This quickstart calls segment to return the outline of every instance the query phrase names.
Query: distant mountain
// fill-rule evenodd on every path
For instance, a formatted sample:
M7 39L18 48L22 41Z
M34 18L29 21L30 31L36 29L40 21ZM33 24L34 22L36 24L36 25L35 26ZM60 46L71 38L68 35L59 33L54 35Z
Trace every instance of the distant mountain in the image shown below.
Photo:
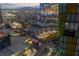
M16 8L2 8L0 9L9 10L40 10L40 8L36 7L18 7Z
M36 5L36 7L24 7L16 8L19 10L39 10L40 8L39 9Z
M13 4L9 3L2 3L1 5L1 9L17 9L18 7Z
M30 10L34 9L38 9L39 7L38 3L37 5L32 4L34 5L30 4L32 5L28 4L21 4L23 5L19 4L7 3L3 4L5 3L1 3L1 9L15 9L24 10L22 9L27 10L31 9Z

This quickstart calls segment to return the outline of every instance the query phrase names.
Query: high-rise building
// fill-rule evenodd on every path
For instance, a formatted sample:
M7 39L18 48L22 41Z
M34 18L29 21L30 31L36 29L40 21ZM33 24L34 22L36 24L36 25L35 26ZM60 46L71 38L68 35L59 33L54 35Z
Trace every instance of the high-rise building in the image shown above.
M58 29L57 30L58 22L58 4L52 3L41 3L40 5L41 15L40 13L41 18L39 19L41 19L40 22L44 23L44 25L42 24L40 25L51 27L54 29L51 29L57 31Z
M59 26L60 30L59 28L60 34L60 35L58 39L57 40L57 55L65 55L70 56L75 55L79 55L79 4L73 4L75 3L68 4L64 3L66 4L59 4L59 17L60 23L59 21Z
M1 4L0 6L0 25L2 22L2 15L1 8Z
M0 50L4 49L5 48L11 44L10 40L10 36L7 34L3 32L0 32Z

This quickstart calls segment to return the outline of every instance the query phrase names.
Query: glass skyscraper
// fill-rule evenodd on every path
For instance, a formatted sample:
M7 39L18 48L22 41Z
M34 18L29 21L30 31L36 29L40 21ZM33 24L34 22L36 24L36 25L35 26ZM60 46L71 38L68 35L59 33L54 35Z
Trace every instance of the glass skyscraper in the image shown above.
M56 42L57 44L57 52L56 50L58 56L59 55L64 55L62 56L66 55L64 56L68 55L67 56L79 55L79 4L74 4L70 3L72 4L68 4L64 3L66 4L59 4L59 30L60 34L59 37Z

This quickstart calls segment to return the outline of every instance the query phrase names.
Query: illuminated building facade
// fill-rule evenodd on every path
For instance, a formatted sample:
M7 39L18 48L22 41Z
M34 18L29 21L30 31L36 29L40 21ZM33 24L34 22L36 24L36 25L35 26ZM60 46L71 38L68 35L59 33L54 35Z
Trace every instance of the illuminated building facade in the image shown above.
M45 25L46 27L46 24L49 28L53 28L51 29L57 31L58 29L57 30L58 22L58 4L48 3L42 3L40 4L41 16L41 22L46 23ZM48 24L49 25L47 25L47 24Z

